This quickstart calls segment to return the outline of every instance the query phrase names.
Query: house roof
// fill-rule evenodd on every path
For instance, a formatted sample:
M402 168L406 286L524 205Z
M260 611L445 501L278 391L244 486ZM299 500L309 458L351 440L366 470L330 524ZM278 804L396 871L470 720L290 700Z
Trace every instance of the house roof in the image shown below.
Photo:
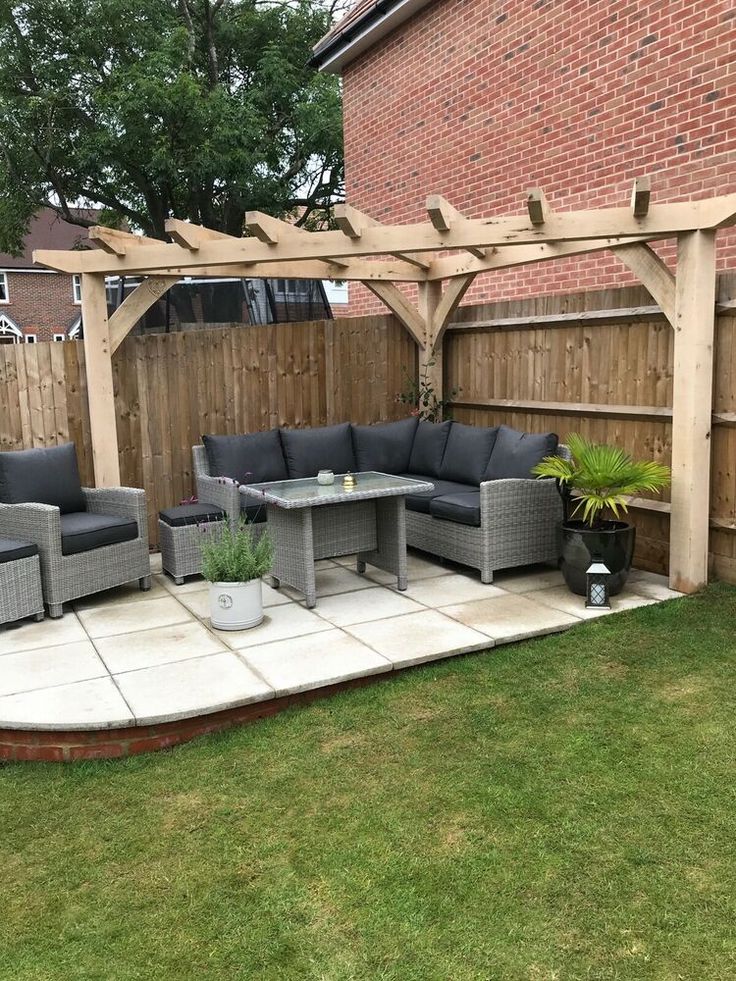
M33 264L32 254L35 249L75 249L88 246L87 231L85 227L72 224L66 221L50 208L44 208L39 211L31 221L28 234L24 238L22 255L16 257L0 252L0 270L13 269L39 269ZM93 221L99 212L93 209L75 209L76 212Z
M344 66L368 49L419 11L436 0L357 0L357 2L343 19L336 24L314 47L310 64L326 72L339 73Z

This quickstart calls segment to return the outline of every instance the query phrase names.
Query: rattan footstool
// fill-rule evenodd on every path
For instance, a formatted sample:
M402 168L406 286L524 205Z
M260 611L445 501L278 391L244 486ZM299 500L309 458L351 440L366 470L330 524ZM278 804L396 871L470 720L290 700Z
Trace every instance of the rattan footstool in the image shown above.
M174 579L176 585L182 585L185 576L201 574L202 569L201 547L203 536L216 529L225 518L225 512L215 505L195 504L186 504L162 510L159 514L159 540L162 557L162 569Z
M10 539L0 538L0 623L4 624L31 616L38 620L44 620L44 608L38 551L36 544Z

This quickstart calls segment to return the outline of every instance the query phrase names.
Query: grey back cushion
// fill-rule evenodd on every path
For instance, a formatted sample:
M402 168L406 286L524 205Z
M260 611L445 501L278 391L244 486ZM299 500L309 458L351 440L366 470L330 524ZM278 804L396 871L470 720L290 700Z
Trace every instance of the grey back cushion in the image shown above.
M558 445L558 437L555 433L539 434L523 433L501 424L484 478L488 480L510 478L532 478L531 469L545 457L555 453Z
M294 478L315 476L320 469L330 469L337 474L357 470L352 440L351 427L348 422L331 426L311 429L281 429L281 435L289 477Z
M410 418L399 421L367 426L352 425L353 443L358 471L375 471L391 474L400 474L408 469L414 438L418 423L417 418Z
M439 476L446 445L452 422L435 423L420 421L417 428L410 458L408 470L412 473L430 476Z
M287 471L279 431L275 430L239 435L206 435L202 437L206 450L211 475L228 477L243 484L287 479Z
M449 434L440 470L440 477L447 480L479 485L488 466L492 451L498 432L498 427L478 427L454 422Z
M85 511L86 507L79 474L75 446L72 442L57 446L19 451L0 452L0 502L7 504L26 503L41 503L58 507L62 514Z

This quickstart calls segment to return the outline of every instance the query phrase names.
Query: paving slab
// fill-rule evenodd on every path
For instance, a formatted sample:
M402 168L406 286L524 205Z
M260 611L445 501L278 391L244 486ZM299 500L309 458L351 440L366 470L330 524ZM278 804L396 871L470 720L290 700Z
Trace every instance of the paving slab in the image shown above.
M563 575L559 570L550 568L540 568L534 571L530 571L526 569L516 570L507 570L500 572L494 576L494 584L507 592L519 594L536 591L540 589L564 585Z
M272 686L277 696L314 689L360 677L392 671L392 663L341 630L333 629L307 637L273 643L244 650L239 656Z
M648 605L655 601L627 590L610 599L611 606L610 610L600 609L587 609L585 605L585 597L574 594L565 586L523 594L529 599L534 602L545 605L583 619L592 619L613 613Z
M153 598L144 602L111 604L87 610L78 610L77 615L84 628L92 639L139 631L144 627L151 628L179 623L193 619L192 615L181 603L170 595L159 598Z
M102 730L129 726L135 723L133 714L111 678L105 677L0 697L0 728L14 728L47 730L58 729Z
M114 636L95 639L95 645L107 669L113 674L155 666L162 664L227 651L226 646L201 624L195 621L190 621Z
M499 597L443 607L441 612L492 638L498 643L511 642L561 630L580 622L581 618L533 601L528 595L507 594Z
M113 677L122 695L130 706L139 724L154 724L211 713L273 697L273 690L231 651L118 674Z
M656 579L640 578L627 582L626 588L630 593L634 593L657 601L661 601L680 598L686 594L680 592L669 588L667 577L656 577Z
M168 595L159 578L152 577L151 589L147 591L142 591L137 581L128 583L92 594L73 601L72 606L76 611L98 609L106 606L140 602L144 602L154 598L160 598Z
M330 566L316 569L315 575L316 591L318 603L322 597L366 589L376 585L364 576L347 567L334 564ZM285 585L278 590L286 596L299 602L303 602L305 596L300 592ZM395 583L395 575L392 579Z
M38 622L26 620L0 628L0 655L26 650L56 646L88 639L83 627L74 612L66 607L67 611L61 619L48 619Z
M451 604L504 595L504 591L496 586L482 583L479 578L456 573L451 573L443 576L428 578L414 582L410 582L408 588L401 595L427 606L434 608Z
M329 629L331 625L312 612L293 602L286 604L274 606L264 611L264 622L256 627L240 631L219 631L213 629L216 636L231 649L238 650L276 641L301 637Z
M0 660L0 696L7 695L106 676L108 672L91 642L86 640L62 645L6 654Z
M407 615L347 626L345 630L375 650L390 661L394 667L406 667L473 650L487 649L494 644L488 636L436 611L425 610Z
M320 617L336 626L341 626L417 612L423 609L421 605L392 590L374 586L362 591L318 598L316 612Z

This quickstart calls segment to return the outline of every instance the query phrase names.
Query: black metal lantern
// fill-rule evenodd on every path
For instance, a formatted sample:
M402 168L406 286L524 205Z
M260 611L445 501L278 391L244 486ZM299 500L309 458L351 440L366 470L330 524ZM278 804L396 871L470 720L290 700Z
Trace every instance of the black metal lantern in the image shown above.
M594 559L586 572L586 609L610 609L609 588L610 571L606 565L598 559Z

